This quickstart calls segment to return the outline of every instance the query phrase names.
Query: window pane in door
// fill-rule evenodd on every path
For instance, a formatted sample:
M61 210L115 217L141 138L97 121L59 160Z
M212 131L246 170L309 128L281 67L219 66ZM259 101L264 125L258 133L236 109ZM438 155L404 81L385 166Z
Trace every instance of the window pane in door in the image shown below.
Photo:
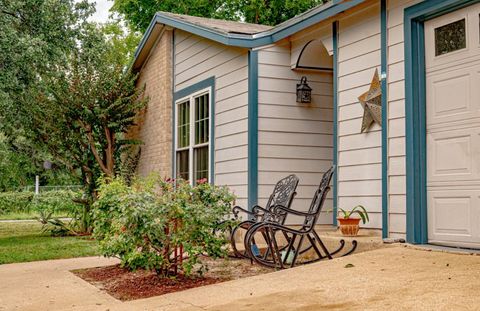
M209 159L208 150L208 146L204 146L206 147L195 148L194 151L194 182L196 183L198 180L203 179L208 179L209 170L208 169Z
M177 166L177 173L176 171L177 178L181 178L185 180L189 180L189 150L184 150L182 151L178 151L177 154L177 162L176 160Z
M435 55L437 56L449 53L461 49L466 48L466 26L465 19L464 19L439 27L435 29Z
M191 102L187 101L182 103L178 104L177 128L177 144L178 148L189 147L190 133L190 103Z
M209 94L205 94L195 98L195 144L201 144L209 142Z

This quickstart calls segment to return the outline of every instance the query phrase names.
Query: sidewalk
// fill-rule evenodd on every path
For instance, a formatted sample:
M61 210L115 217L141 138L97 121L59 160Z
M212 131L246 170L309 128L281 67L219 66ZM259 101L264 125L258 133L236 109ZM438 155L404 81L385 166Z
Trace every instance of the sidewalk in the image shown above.
M341 258L268 274L203 287L146 299L122 303L73 275L68 270L112 264L117 261L95 257L4 265L0 266L0 310L171 310L304 310L432 310L453 309L476 310L480 309L480 297L477 292L480 287L480 256L455 254L436 251L429 251L400 246L395 246ZM352 268L346 268L346 264L353 264Z

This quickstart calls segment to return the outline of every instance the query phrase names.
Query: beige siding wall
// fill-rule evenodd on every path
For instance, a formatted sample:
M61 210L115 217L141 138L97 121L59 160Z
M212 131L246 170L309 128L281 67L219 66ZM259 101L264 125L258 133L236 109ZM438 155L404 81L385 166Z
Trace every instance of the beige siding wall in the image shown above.
M199 37L179 30L175 30L175 67L174 80L175 92L213 76L215 76L215 183L219 185L228 185L238 196L238 204L245 205L247 197L248 137L248 119L248 55L245 49L228 47L204 38Z
M300 178L297 197L294 202L293 208L306 210L319 183L322 175L332 164L332 131L333 127L332 114L332 73L297 72L291 69L290 43L284 40L273 46L259 50L259 155L258 163L259 171L259 201L263 206L271 193L276 181L283 177L293 173ZM296 104L296 85L303 75L307 76L308 83L313 89L312 104ZM333 223L331 214L322 216L321 223ZM331 209L332 203L331 196L324 206L325 210ZM299 220L291 219L290 223L294 223Z
M129 135L139 139L143 142L141 149L141 154L138 166L138 173L145 176L152 172L159 173L161 176L170 177L172 164L171 162L172 128L171 112L172 98L171 53L172 49L172 31L165 31L152 49L140 72L137 84L138 88L145 86L145 96L149 97L148 107L137 116L137 126L132 129Z
M388 152L389 160L388 164L389 168L389 230L392 236L398 235L403 236L406 231L406 172L405 167L406 163L405 134L405 94L404 71L404 34L403 13L405 8L421 1L415 0L416 1L401 0L401 1L388 1L388 32L387 36L388 40L388 115L389 123L388 132L389 140Z
M332 163L332 76L328 73L300 72L291 69L303 44L313 39L320 39L331 52L330 21L309 28L275 45L259 49L259 202L264 205L276 180L293 172L301 178L296 207L306 209L322 174ZM366 133L360 134L363 111L357 97L368 89L375 69L380 70L381 53L380 30L380 7L378 1L371 1L339 16L338 113L338 207L349 208L361 203L370 211L371 221L365 227L381 229L382 166L381 128L376 124ZM215 99L215 183L229 185L239 197L239 203L245 205L247 197L248 141L248 58L246 49L228 47L176 29L174 39L174 60L176 68L173 79L173 88L177 91L215 75L216 80ZM391 236L404 236L406 228L405 119L403 10L420 0L389 0L388 5L387 33L388 52L388 125L388 152L389 228ZM133 131L145 143L138 169L142 175L154 170L166 176L171 174L171 56L171 32L165 32L140 72L139 85L146 84L146 95L150 97L148 114L140 114L140 126ZM313 89L313 103L306 106L295 102L295 86L303 75L307 76L310 85ZM321 223L331 223L331 215L322 215ZM324 209L331 208L331 198Z
M339 207L347 207L363 203L371 213L371 220L368 227L382 228L381 215L381 128L375 124L367 134L359 134L363 111L357 99L358 95L367 90L375 68L380 69L380 10L378 2L371 2L370 6L364 6L350 13L340 20L339 49L339 114L338 118L339 138ZM388 8L387 23L388 67L387 78L388 122L387 126L388 138L388 184L389 232L391 236L404 236L406 231L406 209L405 132L405 106L403 13L405 8L421 1L418 0L400 0L398 1L387 1Z
M379 1L371 1L372 5L364 6L348 13L339 20L338 63L338 205L342 208L351 208L358 204L363 204L370 213L370 222L363 226L373 228L382 228L382 207L381 200L382 196L381 141L381 128L375 123L367 133L360 133L363 111L357 97L368 89L376 68L380 71L381 56L380 49L380 10Z

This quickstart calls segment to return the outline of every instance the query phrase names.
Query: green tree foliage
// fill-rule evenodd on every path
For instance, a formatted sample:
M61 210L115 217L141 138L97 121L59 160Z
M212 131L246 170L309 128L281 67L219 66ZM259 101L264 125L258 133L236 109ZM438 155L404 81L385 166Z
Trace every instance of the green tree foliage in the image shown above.
M0 110L0 125L3 131L14 131L26 120L18 119L18 111L21 107L18 103L26 96L26 92L37 85L43 75L54 70L59 62L65 61L65 57L75 45L75 34L94 9L86 1L77 3L72 0L0 0L0 105ZM15 118L10 117L6 123L4 119L9 116L15 116L17 122L12 122Z
M67 185L78 184L78 179L76 179L61 165L53 164L49 170L45 170L43 166L45 161L52 160L51 156L40 150L26 138L20 135L13 135L7 136L0 132L0 192L9 191L18 191L23 189L27 186L33 186L35 180L35 176L40 176L40 185Z
M41 145L74 173L78 173L91 195L95 195L96 181L101 174L112 177L120 170L120 154L137 142L125 139L125 134L133 123L136 112L146 104L146 100L139 100L144 90L135 88L136 76L125 68L125 55L117 52L118 43L108 39L104 31L95 24L86 24L78 36L78 43L70 55L66 65L45 78L41 91L31 96L34 100L30 103L28 111L33 125L29 129L33 140L40 141Z
M136 77L125 65L125 61L129 57L121 51L130 51L125 42L122 49L117 49L122 43L118 40L112 40L111 29L106 30L95 24L84 24L77 35L77 43L68 56L67 61L64 66L58 66L55 72L44 76L38 86L26 95L21 105L25 108L21 111L30 118L28 132L32 141L39 142L39 146L53 156L81 180L86 190L86 196L75 201L84 204L84 209L78 216L78 221L71 225L67 225L56 219L47 219L43 221L60 228L62 232L84 231L89 232L92 228L90 211L92 202L96 199L96 182L101 175L111 178L121 171L121 155L137 142L125 139L125 134L133 123L135 115L146 103L146 99L141 99L143 89L136 89ZM112 35L119 37L119 33Z
M67 56L76 43L76 34L85 22L87 17L94 11L93 6L84 1L77 3L73 0L0 0L0 136L4 137L0 141L0 191L16 189L25 185L33 183L34 175L38 175L52 182L56 181L69 183L71 179L63 168L56 165L54 171L46 172L41 169L44 160L52 158L38 147L35 141L31 141L28 136L28 127L33 126L28 104L34 103L27 98L36 91L46 75L56 71L59 65L67 61Z
M226 18L233 16L238 16L245 22L272 26L277 25L291 18L325 2L321 0L226 0L224 5L221 10L224 12ZM218 15L213 17L222 17L222 14L216 14Z
M114 4L112 10L123 15L132 28L137 31L144 32L147 28L153 17L157 11L162 11L203 17L216 18L231 20L240 20L251 23L270 25L276 25L324 2L321 0L224 0L220 1L216 0L113 0Z
M210 17L215 15L222 5L224 1L214 0L114 0L114 4L112 10L119 13L124 16L131 26L137 31L143 32L145 31L154 15L157 11L161 11L198 16Z
M30 157L27 155L33 150L24 150L25 143L23 137L6 137L4 134L0 133L0 192L14 190L18 190L32 183L38 170L35 161L36 156Z
M86 20L93 11L91 5L86 2L76 3L70 0L0 0L0 51L0 106L1 130L9 140L15 137L25 137L37 153L51 155L56 162L64 166L85 185L86 195L79 201L85 205L85 218L89 215L90 206L95 197L96 181L102 174L111 177L122 171L121 155L137 142L125 139L125 134L134 121L135 113L145 105L146 100L140 98L144 90L135 88L136 77L127 67L138 37L127 33L117 24L97 25ZM87 231L91 229L88 222L82 219L83 227Z
M110 45L109 53L105 57L105 62L112 64L120 64L129 65L133 58L134 52L141 38L141 34L137 32L129 31L125 28L120 20L109 22L103 25L101 29Z

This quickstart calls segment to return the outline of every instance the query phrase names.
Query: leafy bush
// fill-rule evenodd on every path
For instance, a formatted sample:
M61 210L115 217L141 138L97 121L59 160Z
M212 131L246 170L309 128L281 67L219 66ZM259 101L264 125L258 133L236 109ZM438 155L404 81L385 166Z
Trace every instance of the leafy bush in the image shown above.
M164 276L181 272L188 276L192 273L194 265L199 264L199 272L206 268L201 262L200 255L204 254L214 258L225 256L228 242L225 236L214 232L221 232L230 224L221 222L227 218L235 198L226 187L220 187L205 183L200 183L196 186L192 186L187 182L179 180L175 183L171 180L163 180L154 176L143 180L135 180L130 187L125 181L117 178L108 182L102 181L99 190L99 196L94 205L94 237L100 241L100 248L105 256L120 257L122 266L132 269L142 268L153 270Z
M54 191L50 191L42 192L38 195L33 196L31 203L32 210L38 212L42 211L46 211L54 213L61 213L70 214L74 212L79 208L79 204L72 201L76 198L80 196L79 192L68 190L56 190Z
M74 203L72 199L78 196L78 192L67 190L56 190L54 191L41 192L40 194L36 195L32 192L0 192L0 214L19 213L24 213L35 212L36 214L43 213L62 213L69 214L75 211L79 204Z
M24 213L30 212L30 208L32 199L33 199L34 193L30 192L0 192L0 214L4 214L26 212Z
M76 192L69 190L60 190L56 191L47 191L34 196L31 203L31 208L37 216L37 220L43 224L44 231L48 231L53 235L57 236L76 235L83 235L91 233L86 228L90 227L83 222L89 222L90 215L89 211L84 208L83 204L76 203L81 196L81 191ZM65 217L70 218L66 221L58 218L58 214ZM86 211L87 215L83 215Z

